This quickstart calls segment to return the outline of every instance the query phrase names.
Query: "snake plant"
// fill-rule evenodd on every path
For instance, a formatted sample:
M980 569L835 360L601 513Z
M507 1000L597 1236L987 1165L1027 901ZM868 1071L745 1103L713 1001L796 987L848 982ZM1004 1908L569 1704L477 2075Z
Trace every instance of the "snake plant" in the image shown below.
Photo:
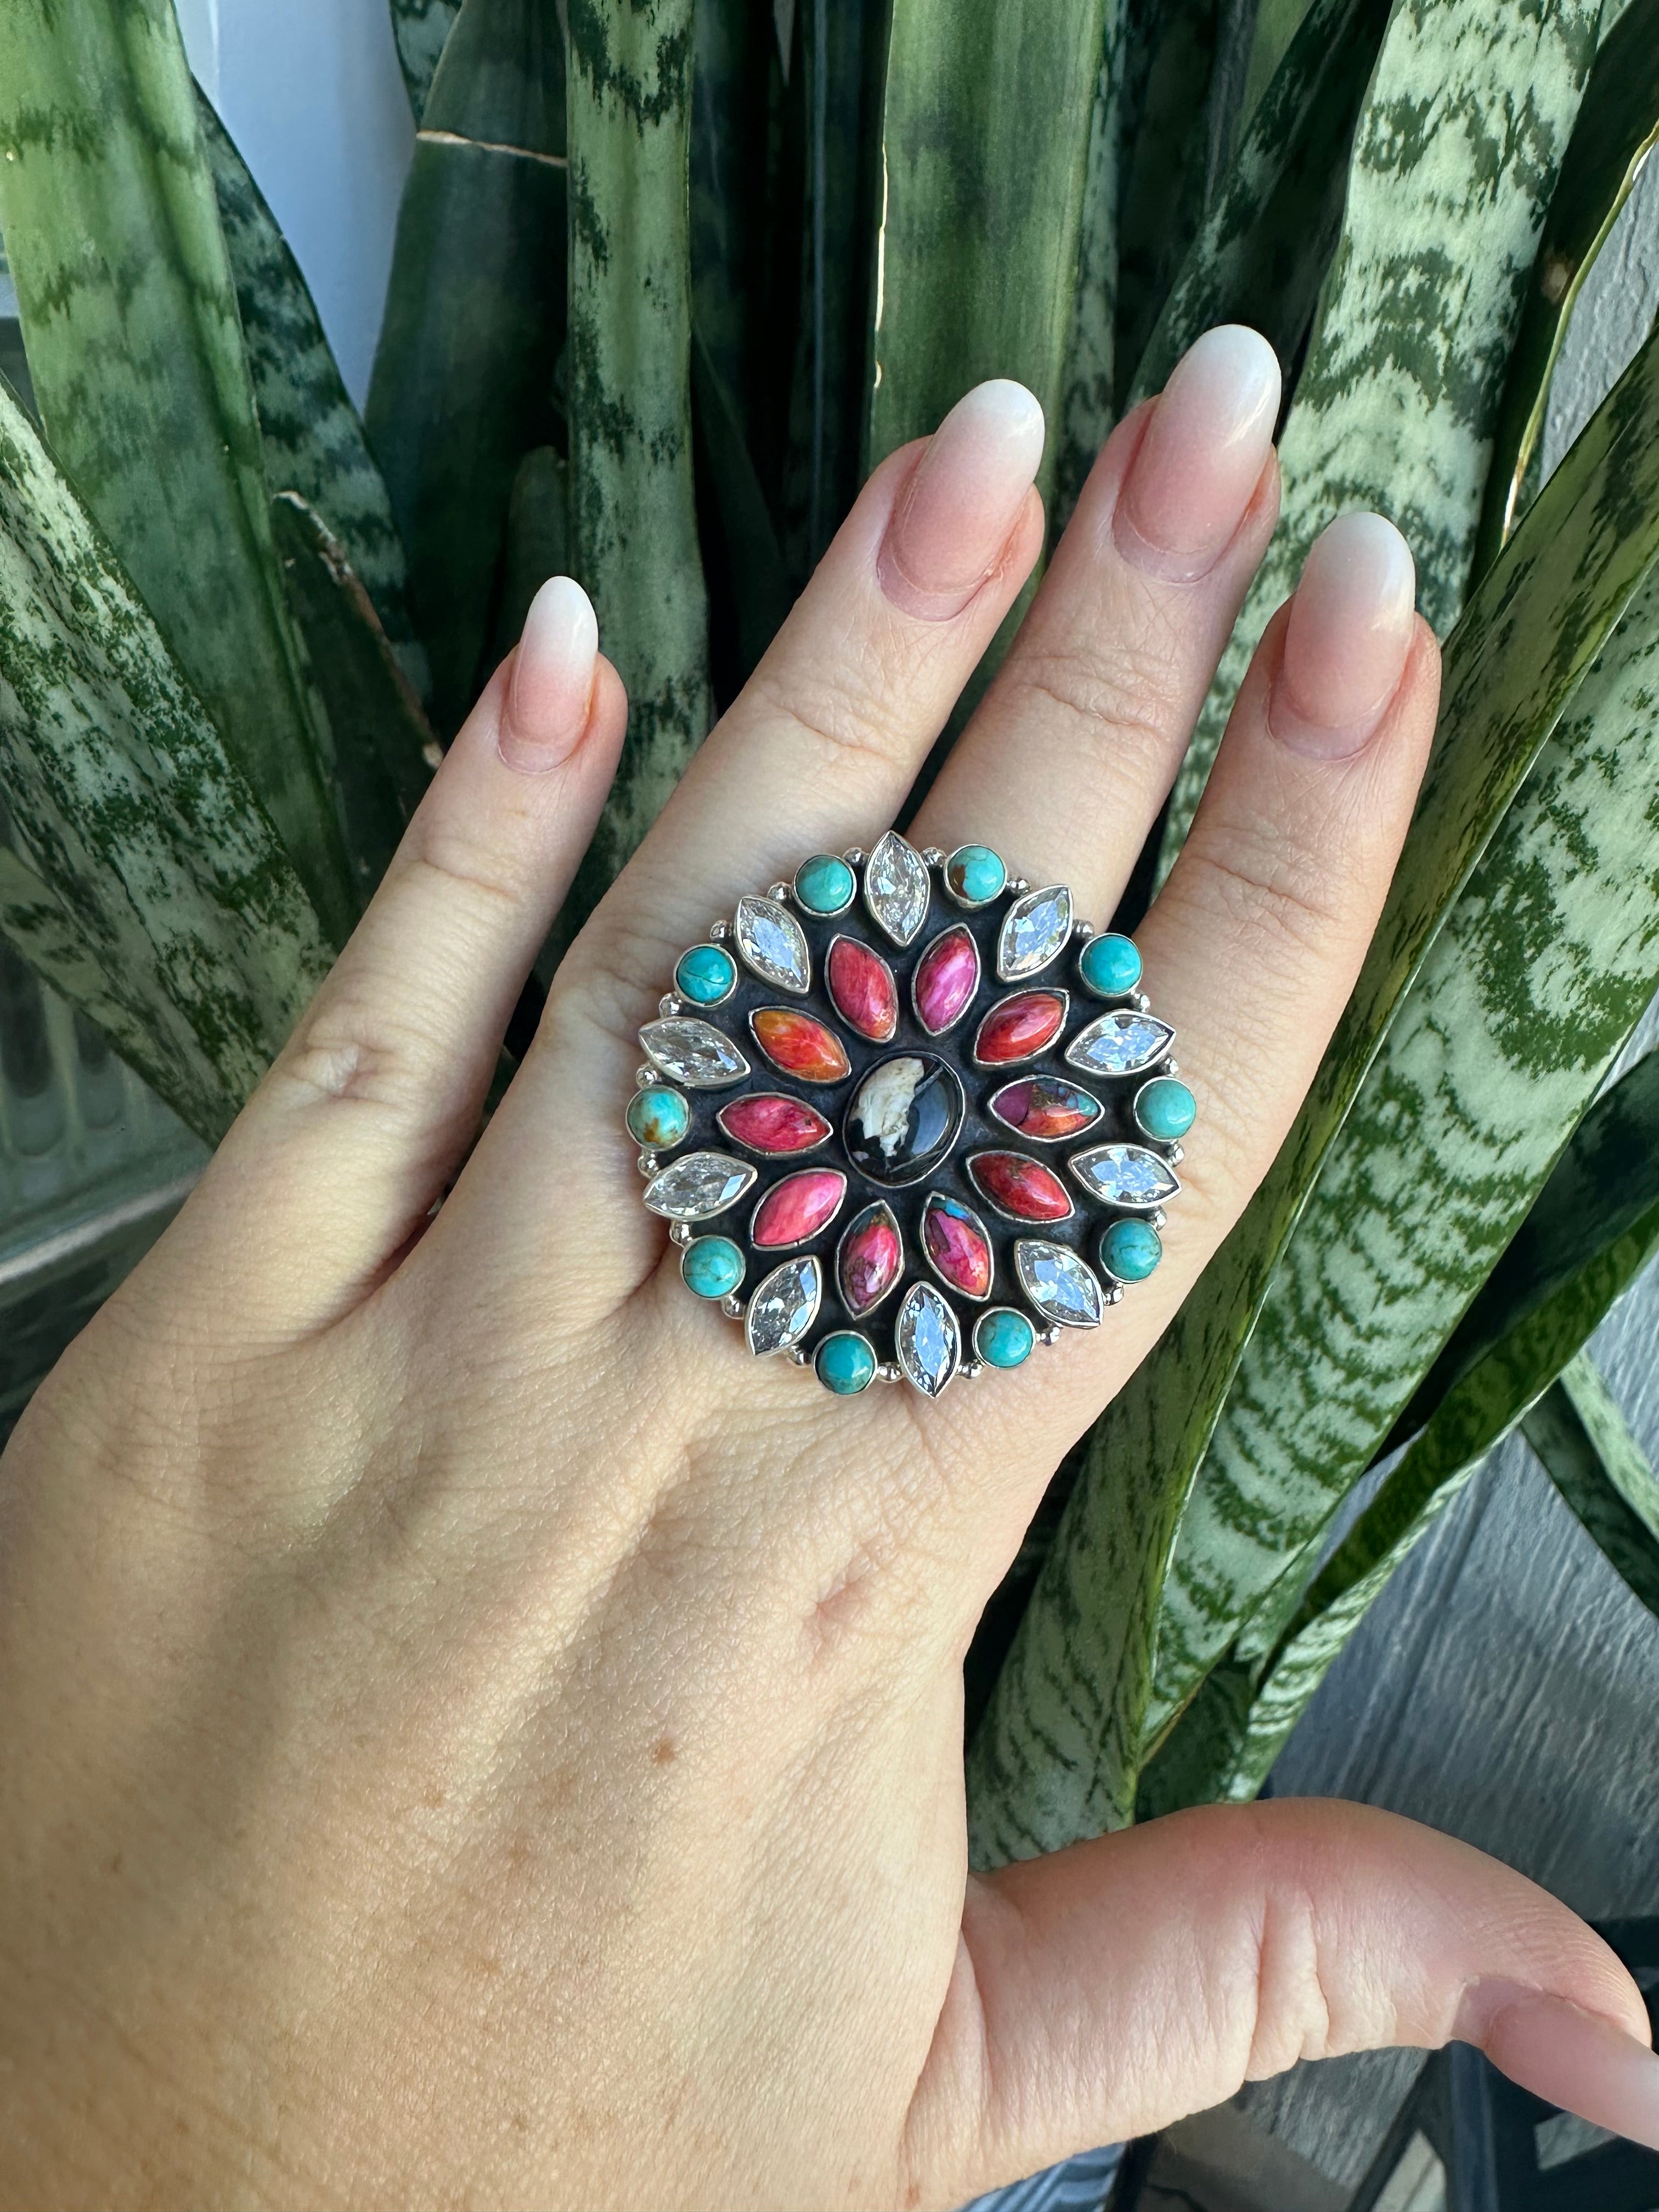
M625 861L720 708L750 672L870 467L985 374L1021 377L1054 428L1042 484L1057 528L1100 441L1209 323L1242 319L1269 335L1285 365L1284 516L1121 922L1180 848L1240 669L1317 531L1346 505L1382 507L1411 536L1448 674L1427 789L1370 958L1300 1119L1260 1194L1111 1417L1066 1467L973 1655L969 1772L975 1852L1020 1856L1196 1798L1248 1796L1386 1577L1494 1443L1516 1426L1630 1589L1659 1609L1659 1486L1584 1351L1592 1328L1659 1244L1659 1083L1652 1060L1607 1084L1659 977L1659 348L1652 339L1547 483L1540 432L1574 304L1659 130L1658 0L390 0L389 24L417 127L368 408L354 410L298 267L228 133L191 81L170 0L12 0L0 14L0 214L22 328L0 420L0 935L204 1139L222 1134L374 886L431 769L547 572L570 568L592 590L633 702L623 766L562 933ZM1334 1543L1346 1502L1368 1480L1375 1494Z

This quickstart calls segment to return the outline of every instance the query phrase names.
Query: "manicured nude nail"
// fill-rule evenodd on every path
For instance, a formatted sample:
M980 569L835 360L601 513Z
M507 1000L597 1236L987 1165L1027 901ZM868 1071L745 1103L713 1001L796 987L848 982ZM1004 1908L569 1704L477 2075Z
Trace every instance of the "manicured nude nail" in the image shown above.
M1291 608L1281 660L1269 703L1268 720L1274 734L1293 750L1331 760L1358 753L1378 725L1400 683L1414 633L1415 571L1411 552L1395 525L1375 513L1357 512L1340 517L1324 530L1310 552Z
M598 621L586 591L572 578L557 575L544 584L531 604L514 663L498 737L500 756L511 769L530 774L546 772L567 757L583 734L592 699L598 651Z
M878 573L887 597L907 612L931 620L949 619L963 609L994 571L1035 478L1042 453L1044 427L1042 407L1031 393L1016 382L997 379L973 388L948 414L925 448L899 498L878 558Z
M1170 581L1194 581L1209 571L1238 530L1270 453L1280 395L1280 369L1267 340L1244 325L1215 327L1200 337L1177 364L1154 408L1117 501L1112 532L1120 550L1137 566Z
M1659 2151L1659 2056L1606 2019L1583 2010L1561 1998L1533 1991L1482 1990L1478 1985L1464 2000L1464 2014L1488 2013L1479 2038L1495 2066L1520 2086L1606 2130Z

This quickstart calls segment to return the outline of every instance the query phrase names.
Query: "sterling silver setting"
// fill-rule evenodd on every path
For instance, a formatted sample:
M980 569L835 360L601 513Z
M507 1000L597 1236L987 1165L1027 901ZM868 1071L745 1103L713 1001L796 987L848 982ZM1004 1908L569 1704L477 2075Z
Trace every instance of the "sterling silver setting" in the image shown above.
M1170 1057L1176 1032L1150 1011L1133 945L1079 920L1069 887L1013 876L987 847L923 852L891 830L869 849L810 856L792 880L743 895L679 959L672 988L639 1034L645 1055L626 1116L647 1209L665 1221L689 1291L741 1326L748 1352L810 1369L837 1395L899 1380L933 1400L957 1380L1012 1369L1078 1330L1093 1328L1158 1262L1165 1206L1182 1188L1176 1170L1195 1109Z

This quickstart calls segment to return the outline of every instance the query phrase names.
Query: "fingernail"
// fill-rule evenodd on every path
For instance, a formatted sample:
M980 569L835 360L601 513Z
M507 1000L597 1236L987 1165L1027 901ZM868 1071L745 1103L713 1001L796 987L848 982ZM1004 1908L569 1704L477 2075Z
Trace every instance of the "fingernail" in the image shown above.
M1466 1996L1458 2033L1463 2033L1463 2016L1488 2014L1477 2039L1498 2069L1522 2087L1593 2124L1650 2148L1659 2150L1659 2055L1611 2022L1558 1997L1533 1991L1484 1990L1479 1985Z
M545 772L567 757L582 735L591 703L598 651L598 623L592 604L580 585L568 576L556 576L543 585L532 603L516 653L497 742L501 759L514 770L532 774Z
M1239 528L1271 450L1280 394L1280 370L1273 348L1259 333L1242 325L1215 327L1200 337L1177 364L1154 408L1117 502L1112 530L1120 550L1137 566L1170 581L1194 581L1209 571Z
M1331 760L1358 752L1376 729L1401 680L1414 632L1415 572L1412 554L1397 529L1380 514L1358 511L1338 518L1326 528L1310 551L1291 609L1281 660L1269 703L1268 721L1275 735L1297 752Z
M998 380L979 385L955 405L929 441L901 495L878 557L878 574L887 597L907 612L931 620L947 620L961 611L994 571L1036 475L1044 444L1042 409L1031 393L1015 381Z

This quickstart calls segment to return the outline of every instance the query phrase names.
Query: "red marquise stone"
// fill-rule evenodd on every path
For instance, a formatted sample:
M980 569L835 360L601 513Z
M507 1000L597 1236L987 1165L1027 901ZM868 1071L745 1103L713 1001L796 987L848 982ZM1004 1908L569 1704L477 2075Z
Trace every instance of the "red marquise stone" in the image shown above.
M817 1234L836 1215L845 1194L847 1178L840 1170L822 1168L802 1170L785 1177L768 1192L756 1210L750 1234L757 1249L786 1248L803 1243Z
M979 981L979 958L974 939L965 927L957 926L940 934L927 948L917 967L913 986L916 1017L932 1035L942 1035L959 1019L974 995Z
M902 1264L902 1245L896 1225L884 1211L870 1212L847 1231L840 1253L839 1266L841 1295L851 1317L859 1318L872 1310L886 1294L898 1277Z
M770 1155L795 1153L809 1150L823 1141L832 1133L830 1122L804 1102L780 1094L757 1093L737 1098L720 1109L715 1119L726 1134L748 1150Z
M951 1285L974 1298L984 1298L989 1292L992 1267L989 1243L965 1209L951 1201L930 1204L924 1217L922 1236L929 1258L940 1276Z
M1040 1163L1010 1151L976 1154L969 1164L969 1173L976 1187L1004 1212L1024 1222L1052 1222L1066 1218L1072 1211L1071 1200L1056 1175Z
M1006 998L991 1009L980 1026L974 1048L976 1060L984 1064L1010 1064L1034 1056L1054 1041L1065 1020L1065 1000L1052 992L1031 991Z
M862 942L845 936L836 939L830 950L825 976L831 1000L842 1016L860 1035L874 1042L886 1042L895 1033L897 1018L897 995L894 977L885 961Z
M844 1079L850 1073L850 1063L842 1042L822 1023L805 1014L787 1008L766 1008L757 1011L750 1018L753 1033L763 1053L781 1069L811 1082L832 1083Z
M1098 1116L1099 1106L1088 1095L1070 1084L1038 1075L1005 1085L991 1101L993 1113L1032 1140L1053 1140L1073 1136L1091 1126Z

